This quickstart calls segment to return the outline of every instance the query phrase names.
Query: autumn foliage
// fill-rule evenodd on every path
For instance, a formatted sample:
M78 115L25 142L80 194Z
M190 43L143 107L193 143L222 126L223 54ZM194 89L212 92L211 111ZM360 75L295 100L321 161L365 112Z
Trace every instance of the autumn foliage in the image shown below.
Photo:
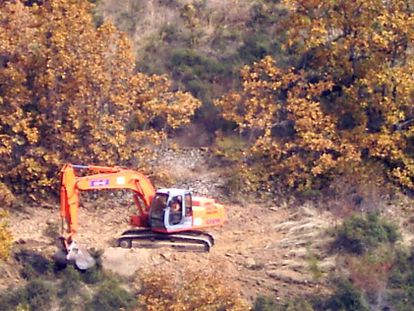
M28 6L19 1L3 1L0 10L0 179L15 192L47 193L57 180L56 175L64 162L140 166L151 153L151 147L162 140L167 130L178 127L188 122L190 117L199 105L198 101L186 93L171 91L169 80L162 76L148 76L134 71L135 59L129 39L108 22L96 28L90 13L92 6L89 1L51 0Z
M185 310L204 311L223 310L242 311L250 309L246 301L241 298L236 286L219 275L199 270L187 269L183 275L171 271L163 270L163 271L147 273L141 276L140 279L142 289L139 296L139 302L146 306L147 310L151 311L162 310L174 311Z
M264 182L273 183L277 181L297 189L319 188L334 176L345 172L353 174L368 162L374 162L384 169L384 174L406 188L414 190L414 79L412 74L414 69L413 45L414 39L414 27L413 8L407 1L324 1L297 0L284 2L290 13L282 26L288 31L285 52L301 56L291 67L279 66L277 60L268 57L241 70L242 89L225 96L215 103L221 108L226 119L236 122L241 131L249 132L253 142L243 161L244 166L254 163L266 167L263 177Z
M8 214L5 210L1 209L0 210L0 260L5 260L9 257L12 245L12 236L7 226L7 218Z

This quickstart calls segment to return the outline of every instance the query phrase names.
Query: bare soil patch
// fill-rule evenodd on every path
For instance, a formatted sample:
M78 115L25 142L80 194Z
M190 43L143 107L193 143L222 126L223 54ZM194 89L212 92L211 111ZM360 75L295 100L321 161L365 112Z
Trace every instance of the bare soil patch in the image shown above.
M295 206L251 203L247 204L225 204L229 220L223 227L208 231L214 235L216 242L210 253L179 252L169 248L141 249L123 249L116 247L115 240L121 233L129 228L127 222L133 203L116 194L112 197L83 203L79 214L80 226L76 239L81 246L102 250L104 267L132 279L141 271L164 268L179 270L191 268L223 273L228 279L240 284L243 296L251 301L258 295L270 295L282 299L298 295L319 293L326 291L323 275L333 269L335 260L326 251L326 246L330 239L326 231L334 222L331 214L319 210L311 206ZM57 204L44 207L34 206L28 207L23 211L11 213L10 228L15 239L17 247L28 247L51 256L57 247L51 233L60 226L59 210ZM185 172L185 182L198 181L196 192L200 193L217 188L210 185L211 181L216 185L220 184L220 169L203 168L203 163L199 157L193 156L198 162L190 170L187 162L181 162L187 167L181 168L176 166L174 171ZM21 281L13 270L4 265L3 270L8 271L0 282L1 288ZM310 264L310 257L316 258L322 277L317 277ZM218 192L209 194L213 197Z

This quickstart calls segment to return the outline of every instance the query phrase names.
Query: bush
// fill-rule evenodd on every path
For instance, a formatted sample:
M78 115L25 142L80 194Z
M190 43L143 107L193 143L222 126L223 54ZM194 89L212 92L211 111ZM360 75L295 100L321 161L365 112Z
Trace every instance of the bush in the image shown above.
M253 311L273 311L282 310L278 307L280 307L272 298L263 296L260 296L255 299L255 300L253 308Z
M4 183L0 182L0 208L9 207L12 205L15 200L15 198L14 196L10 190Z
M8 225L6 221L9 214L5 211L0 209L0 260L5 260L9 258L12 245L12 236L9 230L8 229Z
M412 306L414 305L414 249L410 253L405 251L401 251L397 252L396 257L392 266L391 273L390 277L388 281L388 299L389 303L393 306L395 310L401 311L405 311L412 310Z
M345 257L346 267L348 272L347 275L352 282L353 286L361 290L373 305L381 305L386 290L391 268L392 267L395 255L395 251L387 245L379 247L372 251L370 251L361 256L356 256L346 255Z
M272 54L271 49L271 42L268 37L262 34L256 35L258 34L254 34L244 39L243 45L239 48L238 52L239 56L243 63L252 63L261 59L268 55Z
M60 310L95 310L128 310L134 307L137 301L134 295L122 288L118 279L102 270L101 262L100 258L101 254L99 251L92 251L91 253L98 263L94 267L85 271L81 271L77 269L72 265L68 265L63 268L56 265L51 261L42 255L32 251L26 250L22 250L15 254L15 258L20 263L22 267L20 272L23 277L29 281L26 286L14 289L10 289L0 295L0 311L16 310L16 308L22 308L22 310L47 310L50 306L53 300L58 299Z
M72 266L67 266L66 268L57 272L56 276L61 280L58 293L58 297L60 298L60 304L61 310L71 310L76 309L76 300L79 296L80 289L82 285L81 283L81 279L79 271Z
M399 238L399 234L397 229L393 224L381 219L377 213L370 213L365 216L352 216L350 219L346 220L338 230L336 234L335 246L348 252L356 254L362 254L370 249L377 247L383 243L395 243Z
M26 287L12 291L8 291L0 297L0 310L12 310L17 308L18 306L25 307L32 311L41 311L49 309L55 296L55 291L52 285L48 282L43 281L39 279L35 279L27 283Z
M87 284L96 284L103 281L108 278L110 278L110 276L106 275L102 267L102 261L101 257L104 251L92 249L90 252L91 256L94 258L96 263L94 267L91 268L84 271L79 272L81 277L82 281Z
M119 283L113 280L111 280L103 283L98 289L93 298L91 302L86 305L86 310L98 310L102 311L111 310L117 310L121 309L126 310L132 309L137 303L136 299L133 294L120 287Z
M58 292L59 297L67 296L68 295L72 295L76 293L79 287L81 282L80 273L72 266L67 266L66 268L57 273L57 277L58 275L60 280L61 278L61 283L59 289L59 294Z
M236 135L225 135L221 133L218 133L213 147L212 149L215 155L222 157L232 162L240 160L241 156L242 156L246 146L246 141L241 138L240 136Z
M82 279L83 282L87 284L97 284L97 283L102 281L105 277L105 275L104 273L100 267L95 266L81 273Z
M235 284L224 280L224 278L216 273L214 274L199 270L193 270L187 269L180 278L175 272L165 270L161 271L148 273L143 276L140 281L142 285L139 300L142 304L146 306L148 311L169 310L200 310L210 311L225 310L242 311L249 309L247 304L240 296L240 294Z
M207 78L214 74L222 74L225 72L225 68L223 64L215 59L206 56L198 53L197 51L189 49L175 49L172 53L170 66L176 70L180 71L184 68L190 69L192 74L201 78Z
M280 303L269 297L260 296L256 298L253 308L253 311L312 311L314 310L311 304L307 301L303 299L295 299L290 301L286 303Z
M52 300L55 294L55 291L53 287L50 283L43 281L39 279L36 279L31 281L26 285L25 289L27 297L27 302L30 307L30 310L46 310L50 308Z
M33 251L24 249L15 254L15 258L21 263L22 267L20 274L24 279L30 280L35 278L40 277L50 276L54 268L54 263L42 255Z
M56 271L55 275L60 281L58 296L60 299L60 308L63 310L69 310L80 309L84 310L85 300L88 308L94 310L117 310L120 308L126 308L131 300L129 296L124 293L125 291L119 287L119 282L110 275L106 274L102 269L100 257L100 252L92 250L91 254L95 259L97 263L95 266L85 271L78 270L74 266L70 265L63 269ZM93 286L96 284L101 284L101 286ZM91 298L92 293L96 294Z
M0 311L7 311L11 310L16 309L17 306L22 305L27 305L26 300L25 293L24 289L9 289L0 295Z
M364 311L369 311L368 304L362 292L353 286L353 285L349 280L345 279L337 279L335 281L336 289L333 295L328 299L324 310L335 310Z
M319 265L319 259L314 253L312 250L310 245L305 249L307 250L307 254L306 258L308 263L308 268L311 273L314 280L317 281L322 277L324 273L320 266Z

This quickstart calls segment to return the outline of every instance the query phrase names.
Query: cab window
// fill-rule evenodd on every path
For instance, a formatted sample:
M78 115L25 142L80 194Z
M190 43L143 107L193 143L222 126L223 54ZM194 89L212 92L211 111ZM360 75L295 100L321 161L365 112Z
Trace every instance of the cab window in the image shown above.
M191 216L192 214L192 199L191 194L187 193L186 195L185 193L185 200L186 212L186 216Z
M180 223L182 219L182 207L183 209L182 200L182 196L180 195L178 196L176 196L171 199L169 204L170 210L170 223L171 225L175 225Z
M164 210L166 207L168 196L169 195L163 194L157 194L154 198L151 207L152 211L152 215L156 217L162 217L163 215Z
M171 209L172 212L176 212L177 213L182 211L182 196L180 195L173 197L170 201L169 205Z

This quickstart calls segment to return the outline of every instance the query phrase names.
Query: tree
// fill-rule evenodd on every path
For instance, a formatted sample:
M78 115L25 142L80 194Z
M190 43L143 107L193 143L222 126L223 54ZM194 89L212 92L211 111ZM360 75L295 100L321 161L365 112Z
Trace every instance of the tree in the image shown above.
M250 67L246 66L242 71L243 87L241 94L235 93L227 95L217 102L223 111L223 116L236 122L241 130L246 129L254 130L257 138L251 148L251 153L268 171L270 181L278 176L289 186L303 189L314 186L314 179L323 175L329 175L332 170L352 160L357 162L359 159L352 145L342 141L335 130L335 119L322 111L320 100L321 94L332 89L332 82L329 78L313 83L307 81L304 74L290 69L286 70L277 67L275 62L271 57L267 57Z
M401 1L324 1L298 0L284 2L290 13L283 25L288 31L287 45L283 47L295 56L300 55L300 59L291 69L281 69L273 59L268 57L242 71L243 89L222 98L217 104L223 111L224 117L237 123L241 130L253 131L256 136L252 149L253 155L270 166L268 180L279 178L295 188L312 188L324 185L331 175L340 173L343 169L351 170L370 161L376 161L385 166L388 175L407 188L414 189L414 106L412 100L414 92L413 76L414 58L411 50L414 39L414 24L412 3Z
M368 1L318 1L293 1L288 4L293 13L288 25L291 43L302 47L297 50L303 52L303 59L299 67L317 76L328 74L332 77L334 84L332 91L326 95L324 106L327 112L338 117L337 127L342 137L350 138L355 146L368 158L378 160L387 165L388 174L407 187L413 189L414 161L412 150L414 129L414 106L412 100L414 92L413 75L414 58L411 51L414 38L414 7L410 1L389 1L372 0Z
M165 77L143 75L134 71L134 59L130 41L110 23L104 23L96 29L90 13L92 6L88 1L53 0L44 3L26 6L21 2L6 2L0 9L0 128L1 143L0 178L16 191L46 193L53 186L59 168L64 161L107 164L141 165L151 152L151 145L160 142L169 128L175 128L187 122L200 103L186 93L170 91L169 83Z

